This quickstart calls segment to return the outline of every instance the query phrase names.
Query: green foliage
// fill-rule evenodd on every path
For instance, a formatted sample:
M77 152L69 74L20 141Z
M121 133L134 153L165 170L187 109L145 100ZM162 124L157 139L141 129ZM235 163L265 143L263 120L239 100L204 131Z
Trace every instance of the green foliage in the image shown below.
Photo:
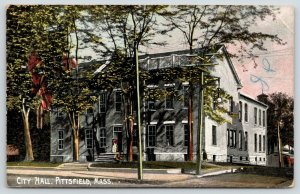
M281 121L283 125L280 128L281 137L283 145L289 144L290 146L294 146L294 101L293 97L291 97L284 93L278 92L280 93L274 93L270 94L266 102L265 103L269 106L267 114L268 135L269 141L277 142L277 136L278 122Z

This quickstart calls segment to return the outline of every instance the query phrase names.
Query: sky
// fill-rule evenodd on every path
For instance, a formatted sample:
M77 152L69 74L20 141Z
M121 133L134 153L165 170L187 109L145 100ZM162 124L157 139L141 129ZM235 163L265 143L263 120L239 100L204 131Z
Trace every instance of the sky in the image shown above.
M239 77L242 83L243 87L240 91L245 94L255 97L261 93L270 94L276 92L282 92L287 94L290 96L294 96L294 8L291 6L280 6L280 13L276 15L277 19L273 21L271 17L266 19L265 21L259 21L256 26L253 26L252 29L258 32L277 34L286 44L281 46L271 42L266 42L267 51L259 51L256 53L260 56L255 61L258 67L254 67L254 61L245 59L242 63L235 58L231 59L237 71ZM146 49L146 52L153 53L188 49L188 46L182 35L179 31L174 31L171 38L163 37L168 43L165 47L161 47L153 46ZM228 45L227 50L232 53L236 53L236 48Z
M294 8L291 6L279 6L280 11L276 16L276 21L272 17L268 17L263 21L258 20L257 25L251 27L253 31L272 34L276 34L287 44L283 45L278 45L269 41L270 42L265 41L267 51L259 51L255 53L259 56L255 61L258 67L255 67L253 60L246 59L241 62L235 58L231 59L235 67L243 86L240 92L251 96L254 98L261 93L270 94L276 92L282 92L287 94L290 96L294 96ZM179 30L174 30L168 33L172 37L164 36L156 36L154 41L161 42L162 40L168 43L164 46L150 45L141 49L144 52L149 53L157 53L188 49L188 45L185 40L182 34ZM92 56L92 59L97 59L96 55L91 48L86 48L78 53L83 56ZM232 53L236 53L237 49L233 46L227 45L227 50Z

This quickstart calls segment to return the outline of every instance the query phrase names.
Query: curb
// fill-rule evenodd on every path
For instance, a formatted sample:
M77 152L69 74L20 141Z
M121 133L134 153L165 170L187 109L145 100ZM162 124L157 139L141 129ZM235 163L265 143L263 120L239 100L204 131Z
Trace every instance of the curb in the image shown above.
M208 173L201 175L196 175L197 178L201 178L206 177L219 175L224 174L230 173L234 173L238 170L236 169L231 169L229 170L225 170L219 171Z
M131 173L135 173L137 172L137 168L109 168L95 167L91 167L91 163L87 166L88 171L93 171L110 172L120 172ZM143 169L143 172L146 173L166 174L181 174L181 169L179 168L177 169Z

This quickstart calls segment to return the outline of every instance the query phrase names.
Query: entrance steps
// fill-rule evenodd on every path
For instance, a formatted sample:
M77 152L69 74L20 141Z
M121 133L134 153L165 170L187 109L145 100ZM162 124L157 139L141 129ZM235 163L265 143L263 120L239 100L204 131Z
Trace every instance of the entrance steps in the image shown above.
M113 153L101 153L95 160L95 162L104 163L115 163L118 161L116 160L115 159L115 154Z

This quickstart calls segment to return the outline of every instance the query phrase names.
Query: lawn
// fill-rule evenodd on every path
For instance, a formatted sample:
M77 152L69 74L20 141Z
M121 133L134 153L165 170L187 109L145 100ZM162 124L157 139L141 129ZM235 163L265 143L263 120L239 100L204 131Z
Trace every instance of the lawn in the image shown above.
M61 164L63 163L58 163L42 162L7 162L7 166L19 166L34 167L56 167L60 165Z
M179 168L187 170L191 170L196 168L196 163L192 162L181 162L161 161L146 161L148 162L143 162L143 168L146 169L172 169ZM119 163L94 163L90 166L93 167L112 168L137 168L138 166L138 162L123 162ZM201 167L205 169L212 168L214 167L212 166L208 166L206 165Z

